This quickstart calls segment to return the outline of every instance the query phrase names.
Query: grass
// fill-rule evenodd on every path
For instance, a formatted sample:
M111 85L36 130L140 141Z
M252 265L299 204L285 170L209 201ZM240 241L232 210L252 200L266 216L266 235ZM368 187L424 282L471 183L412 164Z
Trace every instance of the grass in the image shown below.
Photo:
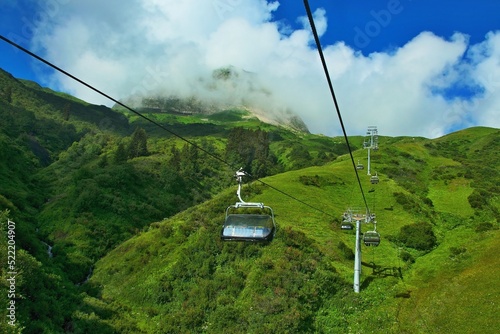
M495 256L499 251L497 172L493 167L498 164L498 129L474 128L437 139L379 137L380 151L372 151L372 173L377 172L381 183L372 185L365 169L358 174L364 193L363 199L342 139L287 131L261 122L236 109L213 116L199 115L147 114L185 136L220 153L225 151L227 132L235 126L270 130L271 151L289 167L301 159L287 153L305 151L325 164L271 176L244 187L242 195L246 201L263 202L274 209L278 230L275 240L269 244L222 243L219 236L226 206L235 202L236 183L228 181L205 179L197 187L177 185L172 169L165 169L173 145L181 151L186 143L148 124L150 156L135 158L122 167L110 164L118 142L127 142L125 135L146 123L135 115L128 116L132 126L120 114L36 87L13 82L17 109L4 104L7 138L16 138L18 130L36 120L39 128L38 143L52 143L49 150L58 161L38 174L45 187L39 186L40 198L30 197L32 171L25 166L33 157L29 148L21 148L21 140L5 146L1 152L9 162L0 167L0 178L5 185L0 201L6 206L32 212L36 202L45 203L41 212L32 214L33 225L21 225L19 245L43 256L44 279L31 282L39 285L38 290L26 290L27 285L20 281L25 296L75 297L60 306L51 317L40 321L62 330L69 318L75 332L140 332L247 332L464 333L500 328L497 313L499 261ZM347 208L364 207L364 200L377 216L377 229L382 239L379 247L362 247L361 294L354 294L352 290L354 233L339 230L340 217ZM430 222L439 242L433 249L422 251L398 247L396 237L403 226L417 222ZM164 192L168 188L206 190L213 185L217 190L232 185L209 200L162 221L150 223L174 213L174 206L188 207L189 193L180 192L177 198ZM367 151L362 149L363 137L351 137L354 159L365 164ZM468 196L479 189L488 196L482 207L470 208ZM100 120L113 115L115 130L85 133L100 126ZM77 286L97 259L106 253L95 265L94 274L89 283ZM39 314L41 307L27 298L21 302L31 306L26 313ZM53 245L53 258L47 259L46 248L40 245L41 238ZM202 160L205 168L218 171L220 165ZM72 106L68 122L61 111L66 105ZM19 314L28 327L35 316ZM484 232L476 232L478 224L493 222L493 228L483 224ZM400 254L410 254L415 262L401 260ZM69 124L79 129L56 132ZM20 118L21 106L32 111ZM23 99L20 92L30 90L32 94ZM372 230L374 226L362 224L362 231ZM98 164L105 153L109 164ZM23 266L23 278L31 269ZM235 171L228 171L228 180Z
M464 218L473 215L474 211L471 207L468 201L468 196L473 192L473 188L470 185L470 181L463 178L457 178L448 182L436 181L431 184L428 197L432 200L435 210L442 212L451 213L458 215ZM449 195L453 193L453 197Z
M273 208L279 230L275 241L259 250L252 262L240 254L229 267L223 259L236 250L241 251L245 245L220 245L213 258L217 265L216 273L230 276L240 270L247 275L245 286L238 298L234 300L235 305L251 307L253 302L252 289L259 282L257 278L264 274L256 263L271 263L285 256L288 248L283 245L284 232L290 229L302 232L334 267L345 285L341 308L332 299L323 305L323 313L316 315L318 325L359 333L383 332L394 333L439 333L445 331L457 333L468 333L486 324L491 328L499 327L494 312L499 290L498 285L492 284L498 277L498 260L492 256L498 252L498 230L476 233L473 227L478 219L466 199L472 188L468 180L458 175L460 165L448 158L431 155L423 146L427 140L403 142L402 150L427 163L420 172L431 176L434 168L449 167L435 179L427 180L428 196L435 206L431 210L418 194L413 194L383 173L379 173L380 184L371 185L365 169L358 174L369 206L377 216L377 230L381 235L381 245L373 249L362 246L362 292L358 295L352 294L353 262L343 257L338 245L342 243L354 249L354 234L341 231L338 225L341 214L349 207L364 207L350 158L342 155L335 162L276 175L261 180L272 187L255 182L243 188L242 196L245 201L261 202ZM131 307L140 326L145 330L152 330L156 325L148 324L148 307L156 314L150 319L158 319L167 309L157 303L158 284L166 275L177 270L184 257L195 249L201 249L207 238L218 238L210 231L217 231L223 220L225 207L235 200L235 186L210 201L161 223L156 227L124 243L97 264L95 274L91 281L98 285L104 283L103 298ZM413 264L403 262L399 257L401 249L390 241L399 231L400 227L423 220L433 220L439 244L428 253L407 249L417 260ZM396 200L395 193L402 193L414 201L415 211L407 211ZM187 236L181 232L194 223L193 217L204 222ZM367 154L363 149L354 152L355 161ZM162 226L172 226L169 236L162 235ZM376 164L383 164L384 153L378 152ZM371 229L371 225L362 225L363 231ZM304 184L304 180L314 180L308 185ZM275 268L266 273L272 276ZM453 224L444 220L455 220Z
M290 132L263 123L238 111L211 116L154 114L148 115L204 145L208 143L218 153L224 152L228 130L233 126L267 129L272 137L271 151L289 167L300 159L287 154L293 150L308 152L313 159L326 152L333 162L267 177L244 187L242 196L246 201L263 202L274 209L278 230L275 240L269 244L223 243L218 239L226 207L235 202L236 184L203 203L162 221L149 223L173 213L173 206L183 205L189 194L180 192L178 197L168 196L163 190L177 184L168 178L174 172L165 168L172 145L182 150L186 143L155 129L149 137L149 156L136 158L128 162L129 169L109 164L118 141L128 141L117 132L110 136L89 134L69 148L61 148L58 161L39 175L49 187L45 192L50 198L36 218L39 229L33 240L44 238L53 246L54 258L43 262L64 273L67 284L79 283L99 256L106 255L96 263L94 273L89 283L77 288L83 307L75 307L75 313L60 317L60 324L70 317L76 326L74 332L98 332L82 325L124 332L239 332L269 332L438 333L442 332L469 333L480 327L483 332L500 327L497 318L499 260L495 256L499 250L496 210L500 204L495 194L498 175L492 167L498 162L497 129L476 128L437 139L380 137L380 151L372 151L372 173L377 172L381 183L372 185L365 169L358 174L365 198L361 194L350 158L345 154L343 139ZM352 293L353 262L348 251L354 249L354 233L339 230L340 217L347 208L364 207L365 202L377 216L377 229L382 239L379 247L362 247L361 294ZM32 156L15 155L10 164L0 167L0 179L7 184L1 202L9 206L27 203L29 174L23 163ZM396 237L403 226L421 221L431 223L439 241L432 250L423 251L398 247ZM39 112L66 125L59 108L70 102L79 128L84 129L87 121L97 124L108 111L92 105L92 113L82 113L84 105L67 97L54 95L53 106L47 106ZM483 208L472 209L467 198L477 189L484 189L489 197ZM144 123L132 114L122 130L126 132ZM50 91L44 91L22 102L31 107ZM353 160L366 164L366 150L356 149ZM494 222L492 229L477 234L476 227L482 222ZM108 155L108 165L100 171L97 157ZM362 137L352 137L351 148L362 147ZM405 262L399 257L403 251L413 256L415 262ZM216 183L207 177L196 191ZM363 233L374 228L371 224L362 224ZM481 182L481 171L488 174L488 182ZM49 131L46 142L59 136ZM229 182L217 184L217 190L225 187ZM52 122L42 128L50 131ZM89 205L99 209L87 212ZM3 155L11 156L8 146Z
M440 251L434 252L432 256L422 259L415 264L415 274L405 283L412 288L411 298L402 302L400 312L400 323L405 325L401 332L416 333L440 333L444 332L463 333L474 333L480 328L482 333L496 333L500 322L495 315L498 309L497 302L500 297L500 285L491 283L498 280L500 260L495 255L500 249L500 245L497 241L498 231L475 236L473 231L462 229L440 246ZM458 244L463 244L467 251L458 257L450 257L449 246ZM472 239L473 243L467 242Z

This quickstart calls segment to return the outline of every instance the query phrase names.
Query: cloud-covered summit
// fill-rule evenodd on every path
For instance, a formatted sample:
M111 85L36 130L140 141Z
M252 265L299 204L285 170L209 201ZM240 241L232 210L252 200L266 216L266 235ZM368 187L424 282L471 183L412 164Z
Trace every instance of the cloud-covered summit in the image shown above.
M181 1L137 0L125 3L118 1L60 1L56 8L50 0L42 10L49 14L36 22L32 46L50 61L115 98L163 93L183 97L195 95L207 99L244 100L269 113L291 110L302 118L312 133L340 135L340 127L306 17L298 17L299 28L293 28L273 18L279 2L247 0ZM367 125L378 125L380 133L386 135L411 135L438 137L456 128L475 125L500 126L500 32L489 32L482 43L471 45L466 35L460 33L444 38L429 32L421 32L405 44L387 51L365 55L340 41L323 47L348 134L363 134ZM266 90L269 94L252 93L245 84L229 91L207 89L203 82L209 80L214 70L230 66L252 73L253 87ZM90 102L111 105L109 101L68 78L56 73L46 80L48 85L62 89ZM328 12L319 8L314 14L318 31L323 34L328 28ZM457 95L456 91L469 93Z

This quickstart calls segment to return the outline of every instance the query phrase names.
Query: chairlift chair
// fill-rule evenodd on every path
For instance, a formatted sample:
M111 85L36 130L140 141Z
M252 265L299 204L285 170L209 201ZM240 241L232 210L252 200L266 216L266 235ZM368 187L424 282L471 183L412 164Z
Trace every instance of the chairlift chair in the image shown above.
M361 170L365 169L364 168L364 165L359 162L359 159L356 167L356 169Z
M352 223L352 217L350 213L346 211L346 212L343 213L342 217L341 230L351 230L355 227L354 226Z
M239 201L235 204L229 206L226 210L225 219L220 238L224 241L248 241L252 242L269 241L273 239L276 229L276 225L274 219L274 213L271 207L266 206L262 203L258 203L244 202L241 198L241 189L242 177L247 174L241 168L235 175L239 184L237 194Z
M366 246L378 246L380 243L380 234L375 230L371 231L368 231L364 233L363 237L363 241Z
M373 184L378 184L379 182L379 178L377 174L372 176L371 175L370 182Z
M347 222L343 222L341 225L341 230L353 230L354 227L352 223Z

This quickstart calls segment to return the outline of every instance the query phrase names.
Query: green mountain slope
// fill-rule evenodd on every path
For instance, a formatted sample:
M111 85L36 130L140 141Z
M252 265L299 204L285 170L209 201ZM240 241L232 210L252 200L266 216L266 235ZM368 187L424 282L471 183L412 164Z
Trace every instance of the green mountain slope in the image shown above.
M86 332L85 328L92 325L101 306L87 303L86 284L82 284L92 272L94 263L117 245L146 228L154 221L172 215L210 198L230 184L235 169L243 166L256 176L270 175L278 172L326 162L345 152L346 146L332 138L320 137L269 125L249 116L246 110L226 110L206 116L167 114L148 114L174 133L162 130L127 112L91 105L67 95L49 90L29 81L19 80L2 71L0 75L0 111L3 121L0 125L0 182L0 207L2 230L7 237L6 216L16 222L16 244L20 268L24 268L17 278L18 323L27 333ZM7 257L1 257L1 282L8 278ZM212 157L218 156L236 167L228 167ZM7 239L2 238L1 249L7 254ZM113 330L109 325L100 326L98 332ZM5 306L8 302L5 293L0 301ZM45 307L60 301L57 308ZM2 322L0 332L9 327ZM190 144L176 136L181 134ZM36 276L37 284L29 283Z
M475 155L452 158L435 154L435 147L440 144L457 147L464 138L469 138L469 144L490 147L499 139L499 130L474 128L435 140L404 138L382 140L378 151L372 157L382 182L371 185L368 177L362 176L364 189L375 189L367 194L368 201L375 210L382 241L379 247L363 249L362 291L358 296L352 292L352 258L353 234L341 232L337 218L347 207L362 205L350 161L347 157L321 167L311 167L262 179L268 184L309 203L321 210L315 210L265 186L252 184L250 201L261 201L274 208L279 229L274 242L264 245L220 242L219 235L225 207L234 200L230 191L174 217L151 225L150 230L127 241L97 263L90 284L95 300L106 301L110 307L121 311L103 321L125 332L240 332L342 332L441 333L445 331L467 334L481 327L483 332L493 333L500 323L495 316L496 301L500 295L497 260L491 258L498 247L498 197L485 198L482 206L475 208L470 196L482 183L459 171L473 164ZM405 245L403 228L418 222L430 223L437 242L431 249L416 249L407 245L425 236L414 234ZM482 151L482 160L497 161L497 152ZM457 201L463 209L456 211L446 203ZM490 181L498 181L498 172L490 175ZM354 156L361 159L366 153L358 150ZM393 173L391 178L382 171ZM454 191L459 186L467 189Z
M340 230L341 215L347 208L363 207L364 203L342 138L329 138L261 122L243 108L229 108L208 115L144 110L147 116L166 127L168 132L122 109L97 106L19 79L0 71L0 228L2 235L0 253L7 254L7 217L16 222L17 267L16 288L17 322L23 333L54 333L275 332L438 333L445 331L468 334L476 328L498 328L494 312L499 293L497 281L498 265L492 255L498 248L499 194L499 129L471 128L439 138L379 137L379 151L372 151L371 171L380 177L380 183L372 185L365 169L359 172L369 209L376 213L382 241L378 248L363 248L362 293L352 293L354 233ZM253 176L241 194L246 201L261 201L274 208L278 230L274 241L267 244L223 243L219 237L226 207L236 201L233 173L241 166ZM351 137L355 160L367 164L362 137ZM7 257L0 257L1 289L8 288ZM8 305L7 294L1 293L0 305ZM2 321L0 333L12 329Z

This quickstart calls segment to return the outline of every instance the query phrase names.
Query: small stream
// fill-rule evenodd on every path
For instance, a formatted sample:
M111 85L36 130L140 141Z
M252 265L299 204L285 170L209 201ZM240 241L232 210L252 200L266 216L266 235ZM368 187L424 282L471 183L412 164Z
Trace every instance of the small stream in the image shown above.
M89 269L89 271L85 279L81 282L75 284L78 286L82 285L88 282L91 277L93 273L93 267L92 265ZM53 248L52 246L47 243L42 241L46 246L47 248L47 254L49 258L53 258L52 248Z
M82 285L88 282L91 277L93 273L93 267L92 265L89 269L89 271L84 281L81 282L76 284L78 286Z
M45 242L43 242L47 247L47 254L49 258L53 258L52 247L52 246Z

